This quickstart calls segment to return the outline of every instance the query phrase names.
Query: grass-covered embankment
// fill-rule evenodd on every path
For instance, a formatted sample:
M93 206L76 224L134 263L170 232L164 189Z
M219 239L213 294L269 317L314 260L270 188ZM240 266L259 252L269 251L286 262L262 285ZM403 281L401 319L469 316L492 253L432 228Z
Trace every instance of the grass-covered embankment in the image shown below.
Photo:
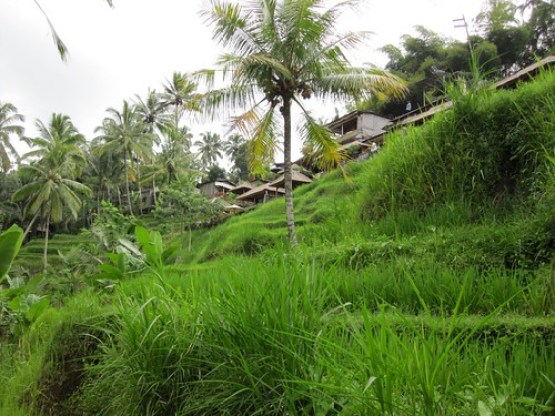
M409 128L389 135L385 147L368 162L347 164L348 182L337 171L295 191L295 214L302 243L319 251L332 247L332 258L342 249L348 257L353 251L370 252L368 262L400 255L420 257L425 253L435 255L438 261L465 266L525 268L548 262L555 246L555 74L545 71L533 82L522 84L518 89L495 91L485 88L467 95L453 87L453 108L438 115L421 127ZM195 235L193 251L182 254L185 261L205 261L228 254L256 254L267 248L286 246L286 237L283 199L257 207L253 212L233 218L215 229L203 230Z
M86 415L165 414L373 414L476 414L478 408L490 408L501 414L541 414L553 400L555 322L553 317L526 318L510 305L514 298L499 295L497 310L482 314L491 301L477 294L491 291L487 281L476 283L470 294L463 289L450 304L431 301L430 292L423 291L424 272L406 270L407 286L415 285L411 291L399 285L375 289L364 297L359 282L360 273L319 266L306 257L303 262L276 255L263 258L232 258L218 262L214 270L164 274L163 283L151 274L123 283L116 297L81 295L66 308L75 313L46 316L30 331L24 345L46 339L47 349L36 351L26 371L22 365L10 394L31 399L44 413ZM543 294L532 290L523 297L534 303L542 303ZM397 306L386 301L396 287ZM108 316L104 304L109 300L115 304ZM451 275L452 287L462 277Z

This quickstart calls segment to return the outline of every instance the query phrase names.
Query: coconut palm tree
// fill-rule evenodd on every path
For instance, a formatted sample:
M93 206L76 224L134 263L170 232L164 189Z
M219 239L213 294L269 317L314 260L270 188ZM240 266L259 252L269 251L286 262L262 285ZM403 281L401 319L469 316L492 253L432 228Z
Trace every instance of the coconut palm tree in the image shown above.
M67 115L59 114L52 114L50 122L46 125L41 121L37 119L35 125L39 133L38 137L27 139L32 149L24 155L24 159L34 158L39 160L40 164L46 169L59 171L63 176L74 178L78 176L86 165L86 157L82 147L86 142L84 136L79 133Z
M167 108L161 100L161 96L154 91L149 89L145 101L137 94L135 105L138 114L145 126L145 131L153 135L156 144L160 144L164 133L169 130L174 128L170 114L167 113ZM152 196L155 205L156 203L156 175L149 175L151 182L149 183L152 187ZM153 157L150 161L151 166L147 168L152 172L155 164L155 160Z
M198 94L195 93L197 86L197 84L190 80L187 75L179 72L174 72L171 80L168 80L163 86L163 91L161 94L161 101L164 106L169 107L173 107L174 111L174 127L177 131L179 128L179 123L184 110L193 111L198 111Z
M32 180L15 192L11 199L15 202L25 200L24 216L33 218L27 230L39 216L45 228L44 263L44 268L47 269L47 255L50 224L62 222L65 208L69 209L72 216L76 218L82 204L79 194L90 195L91 191L88 187L74 180L84 167L86 162L83 150L80 146L84 143L84 138L76 129L67 115L53 114L50 123L46 125L40 121L36 121L36 126L39 131L39 137L28 139L34 149L23 156L24 159L39 158L28 165L22 167L21 171L31 174Z
M156 91L148 89L146 97L144 101L140 96L136 95L135 105L137 113L142 120L148 132L153 134L157 133L161 133L172 127L172 120L166 110L166 105L162 102L161 97Z
M201 140L197 140L194 144L197 148L200 159L202 163L206 170L215 164L218 159L222 158L223 144L219 135L214 133L209 132L201 133Z
M193 135L187 127L183 126L176 130L173 127L166 132L166 143L162 146L162 150L159 156L160 164L166 178L166 182L170 184L175 181L179 181L183 175L188 175L196 169L190 149Z
M313 97L343 100L379 92L400 95L404 92L404 86L399 79L383 71L370 67L354 68L348 61L345 52L360 44L368 33L338 31L336 27L337 18L346 7L354 6L356 1L346 0L326 10L324 0L255 0L244 3L231 3L224 0L213 0L211 9L205 13L208 21L214 26L213 35L229 51L218 59L218 70L203 70L196 74L212 87L216 73L223 75L224 81L231 81L228 86L213 90L204 96L203 105L210 115L221 109L243 109L244 113L234 118L235 126L250 139L250 150L254 157L251 167L255 171L261 168L261 161L272 156L277 143L277 130L276 109L282 116L286 212L288 232L291 243L296 244L292 189L291 156L292 124L292 106L296 105L303 114L304 124L300 128L304 141L310 143L320 156L317 160L323 169L338 165L342 158L338 143L333 140L330 132L311 116L302 102Z
M133 216L133 213L129 181L131 173L136 173L135 164L138 161L151 158L154 136L146 131L144 124L137 112L138 111L125 100L121 112L113 108L107 109L109 116L104 119L102 125L95 130L101 134L97 139L103 143L102 150L113 156L121 159L123 163L127 200L129 211ZM140 183L140 179L136 182Z
M96 202L96 210L100 213L102 200L112 201L113 196L116 192L120 196L118 185L121 183L123 176L123 165L122 161L107 152L103 152L102 144L97 143L93 143L90 150L87 169L85 173L88 179L88 184L92 187ZM122 205L120 201L119 206Z
M233 163L241 150L241 146L244 144L245 140L243 136L239 134L233 134L229 136L226 139L223 144L223 149L225 153L230 159Z
M24 128L19 123L24 122L24 116L18 113L16 107L10 103L0 103L0 161L3 173L5 173L12 167L10 156L18 158L19 156L15 148L11 142L11 138L15 135L21 137L23 134Z

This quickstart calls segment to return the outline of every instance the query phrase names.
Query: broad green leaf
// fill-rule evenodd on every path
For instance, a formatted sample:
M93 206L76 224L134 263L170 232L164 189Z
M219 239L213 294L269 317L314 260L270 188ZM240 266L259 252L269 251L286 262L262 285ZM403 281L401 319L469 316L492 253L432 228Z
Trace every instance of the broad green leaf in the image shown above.
M141 245L142 250L146 256L146 260L149 264L153 266L158 267L162 265L163 243L162 238L160 233L155 231L149 231L143 227L137 226L135 230L135 235L137 240Z
M39 285L41 284L44 279L44 277L40 275L35 275L37 276L34 276L29 280L25 286L25 289L27 293L36 293L38 290Z
M13 261L20 249L23 237L23 232L21 228L15 225L14 225L0 235L0 282L4 279L11 267Z
M50 306L50 301L49 297L41 297L33 301L28 310L26 314L27 320L31 323L35 322L46 310Z
M166 264L175 263L176 259L175 256L176 250L177 252L178 246L176 245L172 245L165 249L162 254L162 260L163 264Z
M121 249L132 256L136 257L137 258L141 258L142 254L137 246L130 241L124 238L120 238L119 240L120 246Z
M25 312L28 308L26 301L26 299L24 295L20 295L15 297L8 303L9 308L13 311L19 313Z
M107 279L118 280L123 278L124 276L124 271L117 268L111 265L107 264L103 264L99 265L100 273L94 276L97 279Z

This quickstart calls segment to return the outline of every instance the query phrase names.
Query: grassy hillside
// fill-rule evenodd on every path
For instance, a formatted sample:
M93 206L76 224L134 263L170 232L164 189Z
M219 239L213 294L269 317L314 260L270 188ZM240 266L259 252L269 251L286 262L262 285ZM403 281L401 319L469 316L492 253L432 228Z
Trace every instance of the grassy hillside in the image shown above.
M389 135L384 150L366 162L346 165L347 182L338 171L295 190L295 211L301 242L306 246L324 250L331 245L356 246L388 257L390 248L384 241L397 241L411 255L420 255L419 251L435 253L444 260L473 265L477 262L510 267L534 266L549 261L555 245L555 78L553 72L545 72L534 82L523 84L518 89L497 91L483 89L467 95L453 88L453 108L438 115L422 127L411 128ZM193 253L183 253L185 261L201 261L232 253L254 254L270 247L286 246L284 200L276 200L258 207L252 212L233 218L215 229L203 230L195 235ZM414 247L410 243L416 236L420 239Z
M275 200L213 228L194 231L192 251L185 245L178 252L179 263L167 267L156 261L155 238L141 248L148 253L142 273L128 274L111 290L88 287L31 321L18 339L10 338L0 348L0 414L13 415L365 415L550 415L555 411L555 74L548 73L514 91L462 93L453 91L454 107L423 126L392 134L381 152L366 162L347 164L348 182L337 171L295 191L295 209L301 245L293 251L287 246L283 200ZM183 236L166 236L167 243Z

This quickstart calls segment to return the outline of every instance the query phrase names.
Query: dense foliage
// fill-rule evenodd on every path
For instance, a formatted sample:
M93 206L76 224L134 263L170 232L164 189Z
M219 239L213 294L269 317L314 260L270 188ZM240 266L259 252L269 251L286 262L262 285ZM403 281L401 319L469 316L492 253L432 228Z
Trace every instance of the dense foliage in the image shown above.
M555 52L555 2L542 0L537 1L489 0L484 3L482 12L475 18L473 25L466 21L457 23L466 27L468 37L466 42L451 40L422 26L415 26L416 35L404 35L399 46L391 44L384 46L381 50L389 56L386 68L407 81L409 88L409 94L401 100L390 100L386 97L377 96L368 101L360 103L359 107L372 109L390 116L398 116L408 111L423 107L445 94L445 84L454 80L467 77L475 64L490 78L508 75Z

